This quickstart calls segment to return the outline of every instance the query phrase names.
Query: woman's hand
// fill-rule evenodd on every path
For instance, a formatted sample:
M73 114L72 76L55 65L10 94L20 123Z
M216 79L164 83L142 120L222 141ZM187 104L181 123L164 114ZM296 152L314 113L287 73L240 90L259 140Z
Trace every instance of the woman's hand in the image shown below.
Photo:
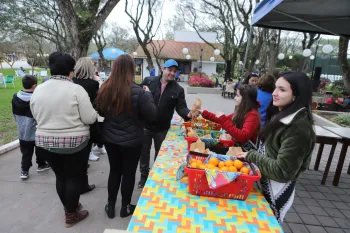
M149 86L144 85L142 88L144 88L142 89L149 92L150 91L148 87Z
M236 155L238 159L239 158L245 158L247 156L248 152L241 152Z

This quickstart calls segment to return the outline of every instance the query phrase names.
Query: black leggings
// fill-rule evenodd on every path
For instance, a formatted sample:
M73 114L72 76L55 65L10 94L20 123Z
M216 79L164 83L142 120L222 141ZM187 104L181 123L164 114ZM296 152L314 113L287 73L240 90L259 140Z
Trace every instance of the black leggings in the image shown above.
M86 158L89 152L88 146L82 150L72 154L61 154L50 152L42 148L38 147L37 150L41 152L46 160L50 165L56 176L56 189L63 206L67 208L67 212L72 213L76 211L79 201L82 185L84 177L84 172L86 164Z
M110 166L110 171L108 181L108 202L114 204L115 204L120 185L121 183L122 207L126 207L131 201L132 196L135 183L135 175L142 147L142 145L130 147L125 147L112 144L105 144L106 152L107 150Z

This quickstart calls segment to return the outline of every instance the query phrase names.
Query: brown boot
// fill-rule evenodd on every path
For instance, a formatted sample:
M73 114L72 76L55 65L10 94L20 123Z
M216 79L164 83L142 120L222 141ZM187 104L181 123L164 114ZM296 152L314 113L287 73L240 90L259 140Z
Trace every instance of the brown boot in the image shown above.
M89 213L87 210L83 210L81 211L80 211L72 213L65 213L66 220L65 221L65 227L68 228L72 227L72 226L88 217Z

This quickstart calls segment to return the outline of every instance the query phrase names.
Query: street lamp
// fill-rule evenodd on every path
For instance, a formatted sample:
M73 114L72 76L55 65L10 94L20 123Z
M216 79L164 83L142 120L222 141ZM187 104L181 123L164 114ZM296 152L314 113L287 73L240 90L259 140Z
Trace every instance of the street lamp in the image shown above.
M137 51L133 52L133 56L137 56L137 52L135 52Z
M213 62L215 61L215 58L214 57L210 57L210 61Z
M261 62L258 60L257 60L255 61L255 65L257 65Z
M315 58L314 54L313 56L312 54L310 57L310 60L314 60Z
M243 61L239 61L239 65L243 65Z
M294 57L290 55L289 58L290 60Z
M329 44L327 44L322 47L322 52L326 54L330 54L333 50L333 46Z
M215 49L214 51L214 55L216 55L216 56L220 55L220 50L219 49Z
M305 49L302 54L304 57L309 57L311 55L312 51L309 49Z
M182 52L184 53L182 54L188 54L189 50L187 48L183 48Z
M279 60L283 60L285 56L283 53L279 53L281 54L278 54L278 58Z
M191 59L191 57L188 53L188 55L186 55L186 59L189 60Z

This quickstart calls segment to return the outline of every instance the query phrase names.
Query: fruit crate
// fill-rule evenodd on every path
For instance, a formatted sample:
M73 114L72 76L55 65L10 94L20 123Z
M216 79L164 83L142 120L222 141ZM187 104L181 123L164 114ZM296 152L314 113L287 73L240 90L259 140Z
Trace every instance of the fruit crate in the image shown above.
M222 131L203 130L198 130L197 133L199 137L191 137L187 136L187 131L186 129L185 136L185 140L187 141L188 147L188 151L190 151L190 146L193 142L194 143L203 136L209 134L213 137L213 140L215 140L215 138L219 138L219 136L224 132ZM222 148L228 148L233 146L236 142L235 140L227 140L217 139L217 143L215 146L215 147ZM210 150L211 146L207 145L207 142L206 145Z
M256 172L254 167L250 164L246 163L254 174L254 175L241 174L237 179L226 185L218 188L214 189L209 188L205 170L198 169L185 166L184 170L188 175L188 189L189 193L199 196L203 196L220 198L242 200L246 200L250 192L254 182L259 181L261 177L258 172ZM187 164L191 158L203 161L205 161L207 156L197 153L192 153L187 155Z

